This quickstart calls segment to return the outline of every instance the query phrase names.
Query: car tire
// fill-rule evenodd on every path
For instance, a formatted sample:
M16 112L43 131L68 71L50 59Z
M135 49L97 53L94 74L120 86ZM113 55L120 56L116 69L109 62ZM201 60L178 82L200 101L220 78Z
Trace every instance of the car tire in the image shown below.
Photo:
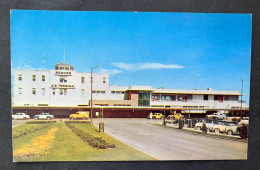
M216 134L217 133L220 133L220 128L219 130L218 128L214 130Z
M228 130L227 133L229 135L233 135L233 132L230 130Z

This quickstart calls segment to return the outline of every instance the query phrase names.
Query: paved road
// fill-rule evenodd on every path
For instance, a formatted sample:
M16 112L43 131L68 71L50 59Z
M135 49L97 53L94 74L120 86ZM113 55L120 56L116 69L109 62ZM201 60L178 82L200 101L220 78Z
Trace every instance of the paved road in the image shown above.
M15 127L25 123L25 122L33 120L34 119L18 119L16 120L12 120L12 127Z
M182 132L177 129L164 128L149 124L146 122L153 122L156 120L138 119L120 119L112 118L114 119L104 118L105 128L105 132L110 135L119 140L131 146L160 160L218 160L241 159L247 159L247 143L236 141L230 141L232 140L214 138L210 137ZM97 120L95 118L92 122L96 124ZM155 121L162 122L161 120L157 120Z

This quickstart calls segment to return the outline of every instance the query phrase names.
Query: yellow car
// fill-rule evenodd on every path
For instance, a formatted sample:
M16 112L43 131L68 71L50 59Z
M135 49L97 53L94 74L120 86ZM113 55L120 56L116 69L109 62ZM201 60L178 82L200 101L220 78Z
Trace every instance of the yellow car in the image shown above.
M78 119L85 119L83 120L89 119L89 111L79 111L74 114L71 114L69 117L69 119L73 119L71 120Z
M160 113L150 113L147 118L148 119L162 119L163 117L164 116Z

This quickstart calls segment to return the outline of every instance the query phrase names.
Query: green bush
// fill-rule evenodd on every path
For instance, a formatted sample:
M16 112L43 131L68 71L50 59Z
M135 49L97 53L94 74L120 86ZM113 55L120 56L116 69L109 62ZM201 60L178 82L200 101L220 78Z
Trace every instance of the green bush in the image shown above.
M244 125L242 125L237 128L239 132L240 137L243 139L247 139L248 137L248 125L242 124Z
M207 133L207 127L205 123L206 122L203 122L202 127L201 129L203 133Z
M94 148L101 149L113 148L117 147L113 144L109 144L105 142L106 141L101 138L103 137L95 137L92 135L79 129L72 125L72 124L76 122L73 121L65 121L66 125L77 135L84 141L89 143L88 144ZM87 122L83 122L81 123L85 123ZM79 123L78 120L77 123Z
M44 121L38 120L40 121L29 121L24 124L43 124L56 123L56 121Z
M179 119L178 122L178 128L181 129L182 129L184 125L184 121L181 119Z

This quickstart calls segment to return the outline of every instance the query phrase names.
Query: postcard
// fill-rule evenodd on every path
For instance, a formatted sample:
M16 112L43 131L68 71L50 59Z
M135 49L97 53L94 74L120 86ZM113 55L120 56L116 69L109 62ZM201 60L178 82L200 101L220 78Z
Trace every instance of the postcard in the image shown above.
M251 49L251 30L252 14L206 13L148 12L69 11L27 10L11 10L11 36L12 112L13 162L75 161L132 161L195 160L247 160L248 141Z

